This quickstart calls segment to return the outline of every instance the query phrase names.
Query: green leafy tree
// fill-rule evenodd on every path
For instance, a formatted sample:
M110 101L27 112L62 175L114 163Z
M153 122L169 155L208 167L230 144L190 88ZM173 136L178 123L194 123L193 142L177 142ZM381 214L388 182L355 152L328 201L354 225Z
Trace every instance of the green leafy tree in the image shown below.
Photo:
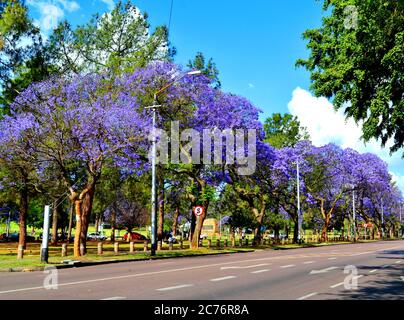
M221 88L221 83L219 79L219 71L216 66L216 64L211 57L206 63L206 60L203 54L204 53L198 52L193 60L190 60L187 66L192 69L199 70L204 74L210 78L212 79L212 85L217 89Z
M38 28L34 26L28 15L28 9L24 6L23 1L10 0L8 1L2 1L0 8L0 53L1 57L0 64L0 88L1 92L0 99L0 115L8 112L10 104L18 94L34 81L39 81L49 76L51 69L48 63L48 56L43 45L41 36Z
M298 141L304 140L308 140L309 138L306 128L301 126L299 121L297 117L287 113L283 114L279 113L274 113L271 117L267 118L264 124L264 129L266 136L266 140L269 144L275 148L280 149L284 147L291 147L295 145Z
M80 26L73 30L71 25L66 21L60 23L50 38L49 49L53 56L60 73L96 72L107 69L112 70L117 73L133 71L135 67L142 67L155 60L169 60L175 53L175 49L170 47L168 39L168 32L165 26L157 27L153 33L149 32L150 27L147 13L142 14L129 0L125 3L119 0L111 12L102 15L96 14L86 25Z
M394 143L390 152L398 151L404 144L404 103L403 99L404 89L403 79L404 67L404 1L368 0L324 0L323 5L324 10L330 10L330 15L324 17L321 28L306 30L302 36L309 41L307 46L310 51L309 59L298 59L297 65L302 66L311 72L312 89L317 96L324 96L332 99L336 109L344 108L347 117L351 117L358 122L363 121L363 137L365 141L375 138L381 139L383 147L391 137Z

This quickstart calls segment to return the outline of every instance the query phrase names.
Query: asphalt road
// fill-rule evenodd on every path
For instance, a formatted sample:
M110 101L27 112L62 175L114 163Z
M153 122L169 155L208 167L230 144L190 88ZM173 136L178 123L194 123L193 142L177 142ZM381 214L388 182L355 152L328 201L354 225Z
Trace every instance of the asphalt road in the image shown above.
M272 299L277 300L370 299L404 299L404 241L388 241L384 242L368 243L287 250L267 250L248 253L122 263L43 272L21 273L0 273L0 299L107 299L111 300L128 299L177 300L229 300Z

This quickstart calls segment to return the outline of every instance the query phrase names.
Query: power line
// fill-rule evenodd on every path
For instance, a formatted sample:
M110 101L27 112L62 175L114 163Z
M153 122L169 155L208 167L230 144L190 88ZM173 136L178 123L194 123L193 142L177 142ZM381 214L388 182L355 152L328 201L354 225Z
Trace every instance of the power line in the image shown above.
M170 35L172 15L173 10L173 6L174 0L171 0L170 12L169 17L168 30L168 34Z

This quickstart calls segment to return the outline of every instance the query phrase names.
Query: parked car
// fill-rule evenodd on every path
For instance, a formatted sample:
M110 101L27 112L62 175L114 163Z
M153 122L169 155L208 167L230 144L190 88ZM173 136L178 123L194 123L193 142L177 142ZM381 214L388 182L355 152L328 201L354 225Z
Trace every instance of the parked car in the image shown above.
M19 241L19 233L13 233L11 234L10 234L8 238L5 235L5 239L8 241L15 242ZM26 235L26 241L29 242L37 240L35 238L35 237L28 235Z
M99 232L93 232L95 233L91 233L87 235L87 240L92 241L104 241L108 238L105 235Z
M163 241L166 243L176 243L178 242L177 238L173 236L171 232L168 232L164 233L163 237Z
M141 234L136 232L127 233L123 236L123 240L126 241L128 241L128 237L131 241L136 241L136 240L140 241L149 240L148 238Z

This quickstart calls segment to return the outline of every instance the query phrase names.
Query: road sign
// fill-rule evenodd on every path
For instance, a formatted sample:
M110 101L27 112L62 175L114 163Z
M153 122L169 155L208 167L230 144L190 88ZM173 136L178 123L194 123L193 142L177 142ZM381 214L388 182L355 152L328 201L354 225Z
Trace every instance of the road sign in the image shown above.
M201 206L197 206L195 207L194 208L194 213L196 216L200 216L203 215L204 211L204 208Z

